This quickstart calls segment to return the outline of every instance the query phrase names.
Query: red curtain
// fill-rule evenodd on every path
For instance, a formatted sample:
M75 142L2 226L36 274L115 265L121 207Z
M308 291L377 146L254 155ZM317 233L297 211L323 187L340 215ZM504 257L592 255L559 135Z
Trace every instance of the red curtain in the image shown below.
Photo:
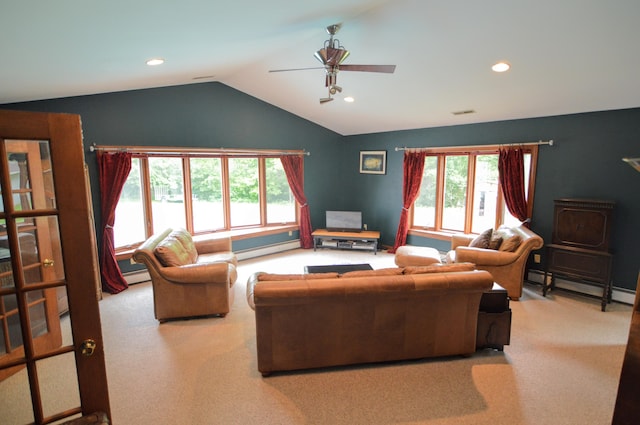
M304 179L303 160L302 156L292 155L287 155L280 157L289 184L293 194L300 207L300 239L301 247L308 249L313 247L312 229L311 225L309 208L306 197L304 193Z
M403 206L400 217L400 220L396 236L394 247L387 252L394 253L398 247L405 245L408 229L408 215L409 209L419 195L420 187L422 180L426 154L423 152L410 152L406 151L403 160Z
M102 235L100 255L100 267L103 291L114 294L129 288L118 266L115 254L113 226L115 222L115 210L123 187L131 169L131 154L127 152L106 153L98 151L97 158L99 169L99 179L101 194L101 223Z
M520 148L501 148L499 154L499 176L501 188L505 199L505 203L510 213L522 222L526 222L528 218L528 208L524 183L524 151Z

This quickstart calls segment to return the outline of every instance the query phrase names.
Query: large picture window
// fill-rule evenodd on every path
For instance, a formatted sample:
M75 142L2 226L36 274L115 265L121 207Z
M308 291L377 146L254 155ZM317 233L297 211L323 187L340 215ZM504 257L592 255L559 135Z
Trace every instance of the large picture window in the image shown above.
M427 153L420 192L412 210L412 221L411 230L438 233L452 233L456 232L479 233L489 228L495 228L503 224L514 226L521 222L511 215L506 207L499 183L498 158L498 151L494 146L484 149L480 147L472 152L457 151L453 149ZM535 170L535 161L537 157L537 147L533 146L525 149L524 161L526 197L531 200L533 193L532 174Z
M115 250L127 250L141 243L152 234L168 228L184 227L193 234L240 229L267 229L274 226L297 225L297 207L279 157L243 154L237 158L231 155L173 154L161 154L145 153L133 155L132 167L116 209L116 219L114 227Z

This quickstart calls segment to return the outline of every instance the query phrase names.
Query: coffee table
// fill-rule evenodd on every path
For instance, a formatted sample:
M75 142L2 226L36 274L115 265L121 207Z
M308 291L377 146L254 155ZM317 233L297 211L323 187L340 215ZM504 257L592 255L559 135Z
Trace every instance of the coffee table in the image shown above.
M340 274L352 271L365 270L373 270L370 264L339 264L337 265L316 265L304 266L305 273L319 273L336 272Z

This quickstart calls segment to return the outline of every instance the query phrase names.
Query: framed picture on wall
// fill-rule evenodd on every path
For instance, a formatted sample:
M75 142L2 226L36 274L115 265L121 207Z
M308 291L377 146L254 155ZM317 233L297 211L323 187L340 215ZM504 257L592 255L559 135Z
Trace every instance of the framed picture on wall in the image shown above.
M369 174L386 174L386 150L381 151L360 151L360 173Z

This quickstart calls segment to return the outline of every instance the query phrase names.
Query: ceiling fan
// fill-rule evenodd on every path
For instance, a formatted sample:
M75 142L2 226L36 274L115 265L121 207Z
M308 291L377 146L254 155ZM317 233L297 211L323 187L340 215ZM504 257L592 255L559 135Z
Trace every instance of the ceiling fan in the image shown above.
M339 40L334 37L341 27L341 24L333 24L325 28L330 38L324 42L324 47L315 52L314 57L323 64L325 71L325 85L328 89L328 96L319 100L322 105L333 100L332 95L342 92L342 87L337 85L337 75L339 71L356 71L365 72L394 73L396 65L358 65L342 64L345 59L349 56L350 52L341 45ZM313 67L309 68L286 69L276 70L271 70L268 72L278 72L293 71L313 69L322 69L318 67Z

